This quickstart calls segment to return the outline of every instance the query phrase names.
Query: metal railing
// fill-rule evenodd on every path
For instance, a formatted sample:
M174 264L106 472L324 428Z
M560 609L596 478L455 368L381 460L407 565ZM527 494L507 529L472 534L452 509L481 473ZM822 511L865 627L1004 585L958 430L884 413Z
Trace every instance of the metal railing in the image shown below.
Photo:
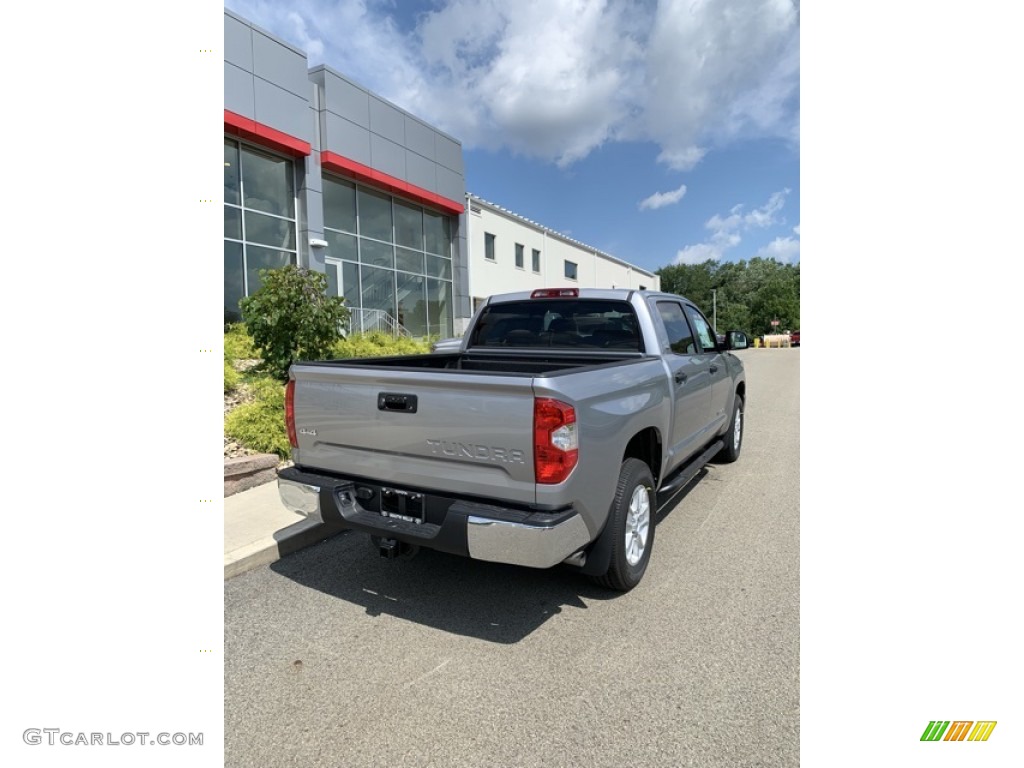
M351 313L350 328L350 333L366 333L379 332L388 334L394 338L403 337L411 337L412 335L397 319L384 310L363 308L350 308Z

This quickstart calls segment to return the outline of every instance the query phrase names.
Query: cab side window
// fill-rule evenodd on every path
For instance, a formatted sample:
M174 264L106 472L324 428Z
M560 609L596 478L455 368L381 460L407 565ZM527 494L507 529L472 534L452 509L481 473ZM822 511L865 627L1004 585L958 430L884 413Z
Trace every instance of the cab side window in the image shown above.
M704 352L710 352L717 351L717 345L714 333L709 323L698 310L687 305L686 312L695 329L700 346Z
M691 355L698 352L692 331L680 304L670 301L662 301L657 304L659 314L664 325L672 353Z

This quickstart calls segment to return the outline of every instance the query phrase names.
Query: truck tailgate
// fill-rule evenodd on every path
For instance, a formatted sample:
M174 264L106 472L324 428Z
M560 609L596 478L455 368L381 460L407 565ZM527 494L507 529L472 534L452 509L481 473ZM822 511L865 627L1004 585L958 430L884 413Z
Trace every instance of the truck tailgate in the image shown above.
M298 442L296 462L301 466L374 479L401 487L421 488L529 503L535 502L532 432L534 401L532 379L529 375L477 375L466 373L392 370L341 365L323 366L293 365L295 424Z

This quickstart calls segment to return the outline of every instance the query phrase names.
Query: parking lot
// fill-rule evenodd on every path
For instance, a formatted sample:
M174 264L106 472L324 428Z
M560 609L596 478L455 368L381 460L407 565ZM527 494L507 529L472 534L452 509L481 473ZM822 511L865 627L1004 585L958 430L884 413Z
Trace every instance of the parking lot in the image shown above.
M747 423L742 457L736 464L705 468L677 503L659 517L651 564L641 586L623 596L597 587L565 565L543 572L423 551L411 562L382 561L363 535L347 533L225 582L225 764L231 766L772 766L799 765L799 349L750 349L740 353L747 367Z

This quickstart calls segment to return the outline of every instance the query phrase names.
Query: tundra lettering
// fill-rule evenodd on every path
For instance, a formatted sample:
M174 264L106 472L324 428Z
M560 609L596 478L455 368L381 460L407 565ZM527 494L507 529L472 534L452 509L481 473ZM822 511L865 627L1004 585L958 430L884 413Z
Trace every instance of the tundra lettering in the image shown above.
M516 463L525 464L525 456L523 451L516 449L509 449L501 447L495 447L457 442L446 441L438 439L427 439L426 443L430 448L432 454L436 456L440 453L446 456L457 457L474 458L506 463Z

